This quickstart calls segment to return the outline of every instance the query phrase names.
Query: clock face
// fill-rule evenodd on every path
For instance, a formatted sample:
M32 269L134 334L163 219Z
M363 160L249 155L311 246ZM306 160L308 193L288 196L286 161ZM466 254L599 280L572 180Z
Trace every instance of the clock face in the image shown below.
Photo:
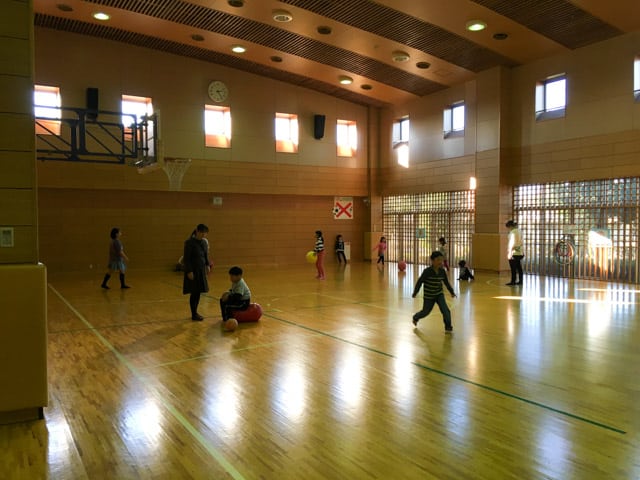
M208 94L211 99L216 102L222 102L227 99L228 93L228 89L226 85L221 81L212 81L209 85L208 90Z

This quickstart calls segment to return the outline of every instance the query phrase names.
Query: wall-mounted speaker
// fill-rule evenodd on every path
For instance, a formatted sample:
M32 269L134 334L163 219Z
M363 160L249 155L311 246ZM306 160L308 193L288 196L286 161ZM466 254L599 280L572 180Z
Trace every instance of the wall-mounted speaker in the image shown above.
M317 114L315 115L314 116L314 138L317 139L322 139L324 136L325 122L326 116Z
M96 119L98 115L99 105L99 93L97 88L90 87L86 89L86 103L87 115L88 119L92 120Z

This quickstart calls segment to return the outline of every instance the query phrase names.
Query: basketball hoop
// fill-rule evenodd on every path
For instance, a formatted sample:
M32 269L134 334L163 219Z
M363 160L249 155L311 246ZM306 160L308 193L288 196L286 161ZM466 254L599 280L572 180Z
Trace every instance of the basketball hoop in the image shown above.
M191 162L191 159L179 158L165 158L163 168L169 180L169 189L172 191L177 191L181 190L181 185L183 177Z

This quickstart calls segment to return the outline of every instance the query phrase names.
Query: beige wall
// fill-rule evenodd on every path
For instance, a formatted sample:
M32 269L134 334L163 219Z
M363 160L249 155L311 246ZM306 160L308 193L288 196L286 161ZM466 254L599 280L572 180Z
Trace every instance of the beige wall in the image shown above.
M340 232L351 245L352 259L362 259L363 232L369 231L370 209L364 200L368 194L368 116L377 117L376 111L322 94L212 64L111 42L36 28L36 83L60 87L63 106L84 107L86 87L99 88L100 109L118 111L122 93L152 97L155 110L160 112L164 156L193 159L184 176L180 192L169 192L169 180L161 169L142 175L129 166L62 162L37 162L40 192L41 256L52 272L68 270L104 272L110 228L122 227L124 247L131 259L131 274L138 268L172 268L181 254L182 244L197 223L208 223L214 261L221 267L236 264L287 264L304 262L304 254L314 246L314 231L323 230L328 249L332 253L335 236ZM205 103L213 103L207 96L207 85L215 78L228 84L233 133L230 150L204 147L203 112ZM273 135L275 112L298 113L300 125L300 146L297 154L276 153ZM335 120L356 120L360 134L358 154L354 158L336 157ZM354 220L333 220L334 196L354 197ZM325 137L320 140L313 139L313 114L326 114ZM213 197L222 199L222 205L213 206ZM60 62L60 52L64 52L65 62Z
M0 88L0 171L0 226L14 228L14 248L0 248L0 264L33 263L37 262L37 194L35 174L34 143L34 131L32 109L32 85L33 65L32 58L33 32L29 1L3 1L0 11Z

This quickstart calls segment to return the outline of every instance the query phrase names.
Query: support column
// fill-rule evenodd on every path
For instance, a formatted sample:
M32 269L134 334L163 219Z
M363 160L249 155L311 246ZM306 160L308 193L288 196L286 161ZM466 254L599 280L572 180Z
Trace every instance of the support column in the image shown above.
M31 0L5 0L0 3L0 88L3 93L0 97L0 312L0 423L34 419L42 416L42 408L47 405L46 348L46 270L38 261L37 218L37 186L35 156L35 133L33 113L33 65L34 51L33 8Z

